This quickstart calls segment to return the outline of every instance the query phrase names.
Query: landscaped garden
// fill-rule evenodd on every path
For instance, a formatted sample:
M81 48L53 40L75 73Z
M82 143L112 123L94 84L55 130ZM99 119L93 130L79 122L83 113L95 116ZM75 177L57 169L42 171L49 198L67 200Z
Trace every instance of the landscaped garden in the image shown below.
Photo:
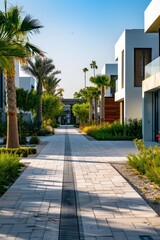
M116 121L111 124L107 123L103 123L102 125L96 125L82 126L81 129L82 131L98 140L132 140L136 138L141 139L142 137L142 122L141 120L133 119L134 120L130 119L123 124L122 123L121 125L119 121Z

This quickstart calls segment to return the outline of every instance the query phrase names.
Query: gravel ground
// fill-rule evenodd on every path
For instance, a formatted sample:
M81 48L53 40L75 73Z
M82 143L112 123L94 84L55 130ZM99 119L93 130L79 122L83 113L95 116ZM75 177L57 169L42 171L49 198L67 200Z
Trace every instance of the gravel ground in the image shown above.
M115 163L111 165L122 175L137 192L143 197L146 201L157 213L160 217L160 186L157 185L150 181L144 176L140 175L132 168L127 164L125 163L118 164L120 163Z

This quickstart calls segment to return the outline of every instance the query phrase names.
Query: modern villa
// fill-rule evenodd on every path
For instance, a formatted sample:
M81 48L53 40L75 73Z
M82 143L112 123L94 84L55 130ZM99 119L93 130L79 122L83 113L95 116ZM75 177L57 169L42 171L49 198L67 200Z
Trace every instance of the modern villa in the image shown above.
M153 57L151 62L145 67L145 79L143 82L142 90L143 108L143 137L145 141L155 141L157 138L157 134L160 133L160 0L152 0L148 7L147 8L144 15L145 26L145 33L148 37L151 33L155 35L157 38L159 34L159 41L157 41L156 46L156 52Z
M114 99L115 91L115 87L111 88L106 89L105 98L105 122L107 122L111 123L115 121L120 119L120 104L119 102L115 102ZM112 82L116 80L118 76L118 65L117 63L113 64L112 63L109 63L105 64L101 71L101 74L104 75L108 75L111 81Z
M130 30L126 29L122 34L117 42L115 46L115 58L118 63L118 78L116 82L116 86L115 101L120 102L120 122L123 123L130 118L134 119L137 118L142 118L142 80L144 80L145 71L145 65L157 57L158 43L158 37L155 33L145 34L143 29L134 29Z

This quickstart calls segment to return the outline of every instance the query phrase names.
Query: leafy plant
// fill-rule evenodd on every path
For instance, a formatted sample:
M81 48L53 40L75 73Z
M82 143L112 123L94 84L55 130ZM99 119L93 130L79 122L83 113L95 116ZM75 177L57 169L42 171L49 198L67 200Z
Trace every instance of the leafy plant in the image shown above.
M34 147L22 147L18 148L0 148L0 154L4 153L15 154L16 154L17 156L26 157L30 154L36 154L36 148Z
M29 144L38 144L40 141L40 139L36 136L32 136L29 141Z
M146 175L150 180L159 185L160 185L160 147L156 146L154 147L150 146L149 148L146 148L142 140L135 139L134 141L135 145L139 152L138 154L131 153L127 156L129 165L130 165L142 174Z
M3 194L11 183L13 183L19 174L19 172L20 168L24 165L21 163L20 162L20 158L17 154L1 153L0 154L0 194Z
M87 126L82 129L84 132L98 140L132 140L136 138L138 138L142 136L142 130L141 121L136 119L132 120L131 119L123 125L118 121L113 122L112 124L106 123L102 124L101 126L95 125L93 125ZM136 130L134 129L137 128Z

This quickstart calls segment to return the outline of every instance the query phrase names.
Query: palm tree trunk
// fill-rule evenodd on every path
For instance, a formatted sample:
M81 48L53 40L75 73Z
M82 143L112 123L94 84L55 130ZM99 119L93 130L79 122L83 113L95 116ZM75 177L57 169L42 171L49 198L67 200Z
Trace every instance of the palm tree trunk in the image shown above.
M96 97L94 99L94 120L97 125L98 122L98 112L97 114L98 101Z
M7 140L6 147L9 148L19 148L19 142L18 127L17 114L16 97L16 92L14 76L9 76L11 75L7 74L6 85L6 99L7 117Z
M101 104L100 109L100 124L102 125L104 122L104 114L105 100L104 94L105 92L104 86L101 86L101 99L100 106Z
M90 99L89 104L89 122L92 122L92 99Z

